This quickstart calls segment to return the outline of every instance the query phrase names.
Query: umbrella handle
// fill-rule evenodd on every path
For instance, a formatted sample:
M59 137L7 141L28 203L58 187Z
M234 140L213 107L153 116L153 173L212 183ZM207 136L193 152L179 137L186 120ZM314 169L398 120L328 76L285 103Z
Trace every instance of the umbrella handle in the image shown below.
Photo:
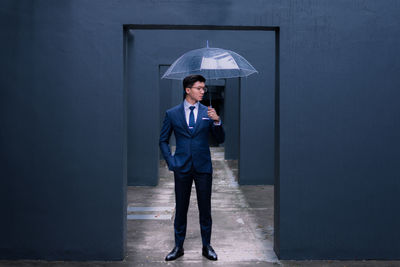
M209 93L209 104L211 105L209 105L212 109L211 98L211 94L209 91L208 95Z

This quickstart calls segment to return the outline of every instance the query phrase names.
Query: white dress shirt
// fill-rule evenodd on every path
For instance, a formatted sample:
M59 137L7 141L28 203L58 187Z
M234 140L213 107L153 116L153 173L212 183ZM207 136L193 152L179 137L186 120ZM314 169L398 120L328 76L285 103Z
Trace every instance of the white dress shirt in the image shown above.
M191 106L195 106L195 109L193 110L195 123L196 123L198 114L199 106L199 102L197 102L193 105L186 101L186 98L184 101L184 108L186 121L188 126L189 126L189 119L190 113L191 111L189 107ZM221 119L219 122L215 122L214 120L214 125L218 126L222 124Z

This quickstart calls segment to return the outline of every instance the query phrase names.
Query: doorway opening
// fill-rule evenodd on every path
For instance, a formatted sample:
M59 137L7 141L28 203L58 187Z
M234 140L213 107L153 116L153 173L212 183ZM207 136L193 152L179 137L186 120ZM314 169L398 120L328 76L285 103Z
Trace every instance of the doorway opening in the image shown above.
M182 32L187 31L227 31L236 32L241 31L256 32L260 33L267 32L274 34L274 51L273 76L274 78L272 87L273 93L273 114L267 116L272 116L273 122L269 127L273 126L273 167L273 180L274 186L272 190L274 191L274 225L278 225L279 215L279 130L279 28L275 27L264 27L220 26L202 26L180 25L125 25L124 28L126 37L123 39L127 40L140 38L129 37L131 31L137 32L144 31L153 32L151 39L154 38L161 31L175 32L178 31ZM237 83L238 85L238 99L239 103L236 108L239 113L239 119L237 121L239 126L238 131L237 142L241 144L237 148L238 159L240 162L238 169L242 169L240 166L244 165L247 172L251 169L253 160L249 160L239 156L242 155L251 155L248 151L242 154L243 143L251 141L260 137L254 129L250 129L253 125L242 123L244 118L248 119L252 109L248 109L249 106L255 110L261 110L259 99L255 98L251 91L243 93L245 87L252 88L257 85L251 84L251 79L238 79ZM225 122L230 119L229 117L232 113L224 112L229 104L226 101L226 94L233 93L229 90L225 80L225 85L207 85L210 89L212 97L212 103L213 107L218 108L217 112L223 116L222 118ZM182 88L178 81L176 84L174 81L162 81L155 79L160 83L156 86L154 95L159 103L157 104L165 103L165 97L161 97L162 94L161 87L165 88L165 83L170 83L168 85L171 89L177 87ZM126 112L130 114L125 116L127 117L137 116L138 121L144 115L139 112L134 110L130 112L129 107L136 104L140 106L141 102L145 102L150 105L155 103L147 103L146 98L141 98L140 95L136 95L136 98L132 96L133 102L129 103L130 98L128 98ZM130 64L129 61L126 65L125 74L124 78L126 82L125 84L130 84L137 88L141 87L138 79L134 78L130 81L127 69L137 69L138 64ZM157 51L147 52L137 41L134 46L148 58L153 58L159 55ZM160 108L155 111L157 118L160 118L154 123L149 123L151 127L158 130L159 129L158 125L162 119ZM158 68L158 76L161 72L164 73L161 69L171 64L171 61L165 62L154 62ZM135 168L147 167L148 159L138 159ZM272 226L273 231L274 245L278 244L279 240L279 230ZM147 132L146 138L152 139L157 145L157 159L160 159L157 140L153 140L155 135L151 132ZM168 205L155 207L158 212L162 210L172 213L173 212ZM168 198L164 196L159 199L160 203L174 203L174 201ZM261 122L265 120L265 116L255 116L257 121ZM161 169L158 163L156 168L161 172L157 176L156 185L161 179L158 182L158 177L162 176ZM254 149L254 145L245 145L245 149L249 150ZM133 134L133 138L142 138L143 134L137 135ZM154 153L154 148L148 150L147 156L152 153ZM125 89L127 95L132 94L132 90ZM136 144L135 145L134 149L142 150L141 147ZM246 136L243 136L243 128L247 129ZM130 124L128 120L126 124L129 131ZM244 106L248 110L246 111L240 109ZM175 91L181 94L182 89ZM138 63L144 63L137 59L137 58L133 60L138 60ZM128 144L130 138L132 138L130 134L128 137ZM131 162L128 157L127 165ZM146 70L148 66L144 66L143 69ZM132 134L136 129L131 129ZM240 225L242 221L238 218L239 223ZM146 203L142 202L143 208ZM154 168L154 164L149 167ZM240 181L241 181L239 173L238 176ZM261 83L257 86L263 86ZM182 95L180 95L180 100L182 99ZM212 145L212 140L210 140L210 144ZM255 164L258 166L261 164L257 163ZM161 218L166 218L162 216L158 216ZM127 53L127 49L125 49L125 53ZM127 58L127 54L125 54L125 58ZM130 147L128 147L128 155L129 151ZM221 153L217 154L217 158ZM233 185L235 181L231 181ZM246 112L248 113L240 113L241 112ZM154 175L150 174L149 177ZM225 150L225 156L227 154ZM154 201L154 198L150 200ZM154 209L152 214L154 215ZM141 211L145 213L147 211ZM225 149L227 149L225 144ZM162 215L166 214L158 214Z

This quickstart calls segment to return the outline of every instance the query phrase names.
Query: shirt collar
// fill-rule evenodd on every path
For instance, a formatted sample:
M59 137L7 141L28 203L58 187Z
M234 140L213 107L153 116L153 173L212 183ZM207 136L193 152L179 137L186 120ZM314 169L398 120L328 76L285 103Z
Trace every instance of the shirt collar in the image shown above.
M185 109L189 109L190 106L192 106L189 102L187 102L186 98L184 101L184 105ZM199 102L196 102L193 106L195 106L195 107L198 111L199 106Z

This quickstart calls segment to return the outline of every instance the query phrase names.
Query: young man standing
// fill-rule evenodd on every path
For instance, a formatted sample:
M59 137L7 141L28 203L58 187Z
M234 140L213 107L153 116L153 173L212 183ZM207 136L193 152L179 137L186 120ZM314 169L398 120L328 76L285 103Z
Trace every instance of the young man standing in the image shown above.
M205 84L205 78L200 75L189 75L183 81L183 87L185 94L185 98L182 104L167 110L160 136L159 144L162 153L167 163L169 170L174 172L175 191L176 211L174 224L175 240L175 247L164 259L168 261L176 259L184 254L183 245L186 233L187 223L187 215L190 199L191 190L193 181L195 182L199 213L201 234L203 247L202 252L203 256L211 260L217 260L217 255L210 244L212 224L211 211L212 166L209 146L208 142L209 138L209 131L213 134L218 143L224 143L225 134L220 119L214 108L204 106L200 102L207 91ZM173 156L170 151L169 140L173 130L176 140L176 150Z

